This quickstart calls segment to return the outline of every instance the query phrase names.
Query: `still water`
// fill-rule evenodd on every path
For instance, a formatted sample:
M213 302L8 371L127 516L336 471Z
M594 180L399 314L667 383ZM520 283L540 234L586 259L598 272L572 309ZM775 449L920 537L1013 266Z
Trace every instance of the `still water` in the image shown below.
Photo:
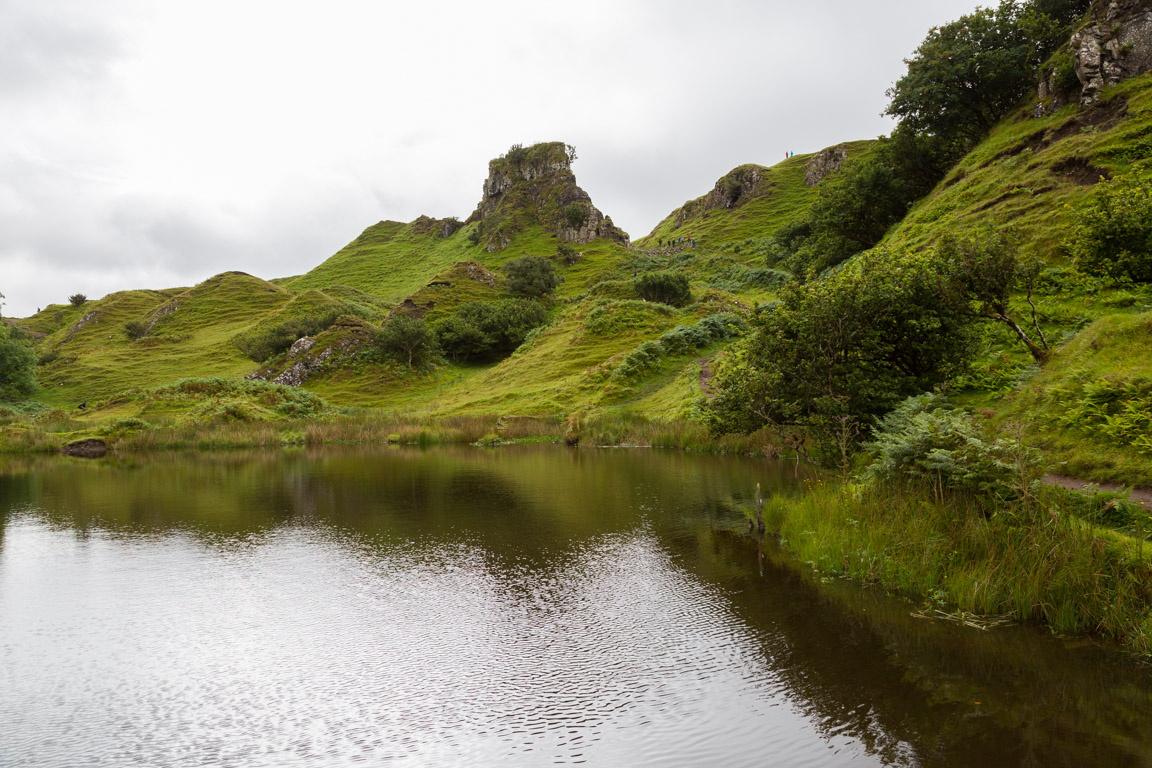
M0 766L527 766L1152 765L1152 672L1089 643L1064 641L1024 626L985 632L913 618L914 605L844 583L822 583L771 544L749 537L741 511L760 482L767 493L800 493L794 468L766 462L658 452L509 448L206 455L103 460L43 459L0 463Z

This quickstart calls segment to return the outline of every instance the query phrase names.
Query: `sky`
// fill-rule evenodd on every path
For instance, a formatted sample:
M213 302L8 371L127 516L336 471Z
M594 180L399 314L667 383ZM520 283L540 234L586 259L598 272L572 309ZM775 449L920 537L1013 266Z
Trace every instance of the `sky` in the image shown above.
M470 215L479 200L488 162L516 142L563 141L576 147L574 173L597 207L635 238L642 236L679 205L709 191L720 175L743 163L776 164L789 150L800 154L889 132L885 94L930 28L971 12L978 3L965 0L709 0L588 0L564 4L523 0L396 2L392 0L0 0L0 286L6 316L25 316L78 292L95 299L116 290L189 286L228 269L270 278L307 272L377 221Z

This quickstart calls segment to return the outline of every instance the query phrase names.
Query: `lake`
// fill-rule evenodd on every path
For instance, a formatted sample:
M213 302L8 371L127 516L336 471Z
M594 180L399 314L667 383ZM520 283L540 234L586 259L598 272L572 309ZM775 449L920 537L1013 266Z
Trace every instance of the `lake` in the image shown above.
M54 457L0 460L0 765L5 766L751 766L919 765L924 766L1152 765L1152 672L1087 640L1057 639L1035 626L984 630L915 617L919 605L845 582L822 580L767 540L750 536L744 516L759 482L766 494L802 494L805 477L791 464L650 450L576 450L548 447L335 450L114 457L95 461Z

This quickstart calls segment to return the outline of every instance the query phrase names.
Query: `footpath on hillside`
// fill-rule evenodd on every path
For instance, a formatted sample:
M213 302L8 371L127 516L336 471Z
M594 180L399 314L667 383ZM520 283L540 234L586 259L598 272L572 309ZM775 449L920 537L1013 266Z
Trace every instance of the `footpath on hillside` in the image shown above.
M1075 491L1088 492L1095 490L1113 493L1120 492L1131 487L1122 484L1105 482L1099 483L1057 474L1049 474L1044 476L1043 481L1048 484ZM1132 487L1129 496L1130 500L1152 505L1152 488L1146 487Z

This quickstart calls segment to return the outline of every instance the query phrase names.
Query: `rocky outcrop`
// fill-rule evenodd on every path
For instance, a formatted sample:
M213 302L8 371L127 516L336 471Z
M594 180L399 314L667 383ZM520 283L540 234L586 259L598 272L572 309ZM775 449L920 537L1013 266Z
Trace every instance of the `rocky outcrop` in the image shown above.
M846 144L841 144L823 150L815 154L809 161L805 170L805 182L807 186L812 187L816 185L823 179L830 174L838 171L848 156L848 149Z
M1070 50L1074 58L1076 75L1081 84L1080 104L1087 107L1098 100L1102 89L1130 77L1152 70L1152 0L1113 0L1102 2L1098 0L1092 7L1093 22L1074 34L1070 42Z
M64 446L60 451L66 455L84 458L99 458L104 456L108 451L108 446L105 441L97 438L90 438L72 442Z
M761 166L750 164L735 168L717 181L714 187L708 194L686 203L673 214L676 229L688 220L712 210L737 208L753 198L767 194L775 185L765 183L764 170Z
M1073 34L1066 49L1054 57L1055 63L1042 71L1038 87L1038 100L1033 110L1034 117L1042 117L1063 107L1071 100L1078 101L1083 108L1098 102L1104 88L1152 70L1152 0L1096 0L1091 7L1089 22Z
M440 219L434 219L425 215L421 215L411 223L413 234L435 234L442 238L450 237L464 225L455 217Z
M571 147L560 142L552 142L525 147L515 146L506 154L489 162L489 177L484 181L482 199L466 223L480 222L478 234L489 253L509 246L515 234L537 224L566 242L585 243L602 236L627 244L628 236L594 206L589 195L577 185L570 166L575 154Z
M68 341L91 323L99 322L99 310L94 309L87 313L69 329L64 340Z
M370 325L357 318L345 317L316 337L303 337L294 342L285 355L285 359L278 365L263 368L247 376L249 380L269 381L273 383L296 387L301 385L321 369L330 368L359 351L369 338Z

